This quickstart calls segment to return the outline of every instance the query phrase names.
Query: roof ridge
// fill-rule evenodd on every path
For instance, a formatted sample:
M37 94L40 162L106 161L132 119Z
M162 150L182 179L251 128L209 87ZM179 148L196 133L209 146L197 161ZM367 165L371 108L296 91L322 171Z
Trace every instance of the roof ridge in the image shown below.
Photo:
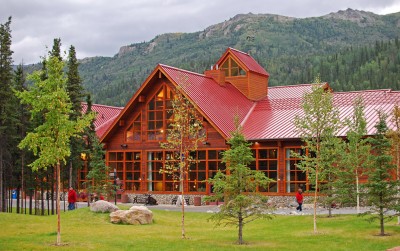
M247 53L239 50L232 47L227 47L230 49L243 54L250 56L251 55Z
M196 75L208 78L210 78L205 75L200 73L194 72L187 70L182 69L175 67L163 64L158 64L159 66L164 67L165 67L176 70L188 73L195 75Z
M383 92L387 93L387 92L391 93L398 92L400 91L394 91L391 89L375 89L373 90L363 90L353 91L349 91L345 92L347 91L333 92L336 94L341 94L358 93L375 92Z
M100 104L96 104L94 103L93 102L92 107L94 106L98 106L112 108L120 109L124 109L124 107L112 106ZM87 105L87 102L81 102L81 104L83 104Z
M297 84L291 85L275 86L268 86L268 89L282 88L293 87L306 86L310 86L314 84L311 83L307 83L309 84Z

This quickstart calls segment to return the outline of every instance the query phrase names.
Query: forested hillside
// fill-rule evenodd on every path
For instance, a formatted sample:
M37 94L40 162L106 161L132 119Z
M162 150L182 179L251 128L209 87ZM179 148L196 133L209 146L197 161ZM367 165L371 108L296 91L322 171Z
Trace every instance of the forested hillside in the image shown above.
M397 38L400 34L400 13L385 15L377 15L372 13L348 9L320 17L308 18L295 18L266 14L242 14L198 32L190 33L174 33L159 35L150 41L123 46L115 57L101 57L87 58L81 61L80 72L87 90L93 94L94 102L108 105L123 106L158 63L165 64L201 73L217 60L229 46L249 53L270 73L270 86L312 82L316 75L320 74L322 80L330 83L336 91L343 90L354 90L376 88L388 88L399 89L399 44Z

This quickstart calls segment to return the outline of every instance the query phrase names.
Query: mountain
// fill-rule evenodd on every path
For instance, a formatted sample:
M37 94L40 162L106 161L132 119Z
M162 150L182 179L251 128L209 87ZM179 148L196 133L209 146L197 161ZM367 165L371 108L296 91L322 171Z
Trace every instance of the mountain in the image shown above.
M138 88L158 63L166 64L196 72L202 73L212 65L220 57L227 47L231 47L250 53L270 74L270 86L312 82L318 73L323 81L334 82L336 79L325 79L322 70L321 62L332 63L332 58L348 54L355 55L358 50L364 50L371 55L377 43L385 50L384 45L392 40L391 46L400 34L400 13L385 15L379 15L369 12L348 9L320 17L304 18L297 18L267 14L240 14L224 22L210 26L201 31L190 33L171 33L159 35L150 41L122 46L117 54L113 57L94 57L81 60L79 69L86 89L93 94L94 102L108 105L123 106ZM347 80L343 80L340 84L340 90L354 89L355 86L347 88ZM396 64L394 74L400 74ZM344 62L340 61L340 67L345 68ZM377 60L371 56L367 60ZM380 88L385 86L373 85ZM391 49L386 45L386 50Z

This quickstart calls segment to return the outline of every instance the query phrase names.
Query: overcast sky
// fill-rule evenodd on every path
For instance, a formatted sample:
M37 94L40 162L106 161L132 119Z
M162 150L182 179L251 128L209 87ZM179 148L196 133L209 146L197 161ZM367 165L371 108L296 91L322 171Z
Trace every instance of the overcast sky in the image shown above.
M174 32L194 32L203 30L210 25L222 22L238 14L249 13L265 13L296 17L311 17L320 16L349 8L373 12L377 14L400 12L400 0L257 0L115 0L111 1L107 0L0 0L0 23L4 24L9 16L12 16L12 45L14 64L20 64L23 59L24 64L40 62L40 57L46 55L47 47L51 48L54 38L61 38L64 50L68 49L70 45L74 45L76 49L78 58L97 56L112 56L116 54L121 46L144 41L148 41L159 34Z

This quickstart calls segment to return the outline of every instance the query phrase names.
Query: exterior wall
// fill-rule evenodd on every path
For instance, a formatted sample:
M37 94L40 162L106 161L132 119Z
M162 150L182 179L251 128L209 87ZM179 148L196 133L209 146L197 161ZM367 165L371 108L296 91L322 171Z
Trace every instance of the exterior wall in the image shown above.
M249 93L248 82L249 84L249 78L247 74L246 76L242 76L226 77L226 81L230 83L236 87L241 93L247 97L248 97Z
M268 77L253 73L249 72L249 82L248 89L249 87L248 94L248 98L252 100L259 100L266 97L268 93Z

